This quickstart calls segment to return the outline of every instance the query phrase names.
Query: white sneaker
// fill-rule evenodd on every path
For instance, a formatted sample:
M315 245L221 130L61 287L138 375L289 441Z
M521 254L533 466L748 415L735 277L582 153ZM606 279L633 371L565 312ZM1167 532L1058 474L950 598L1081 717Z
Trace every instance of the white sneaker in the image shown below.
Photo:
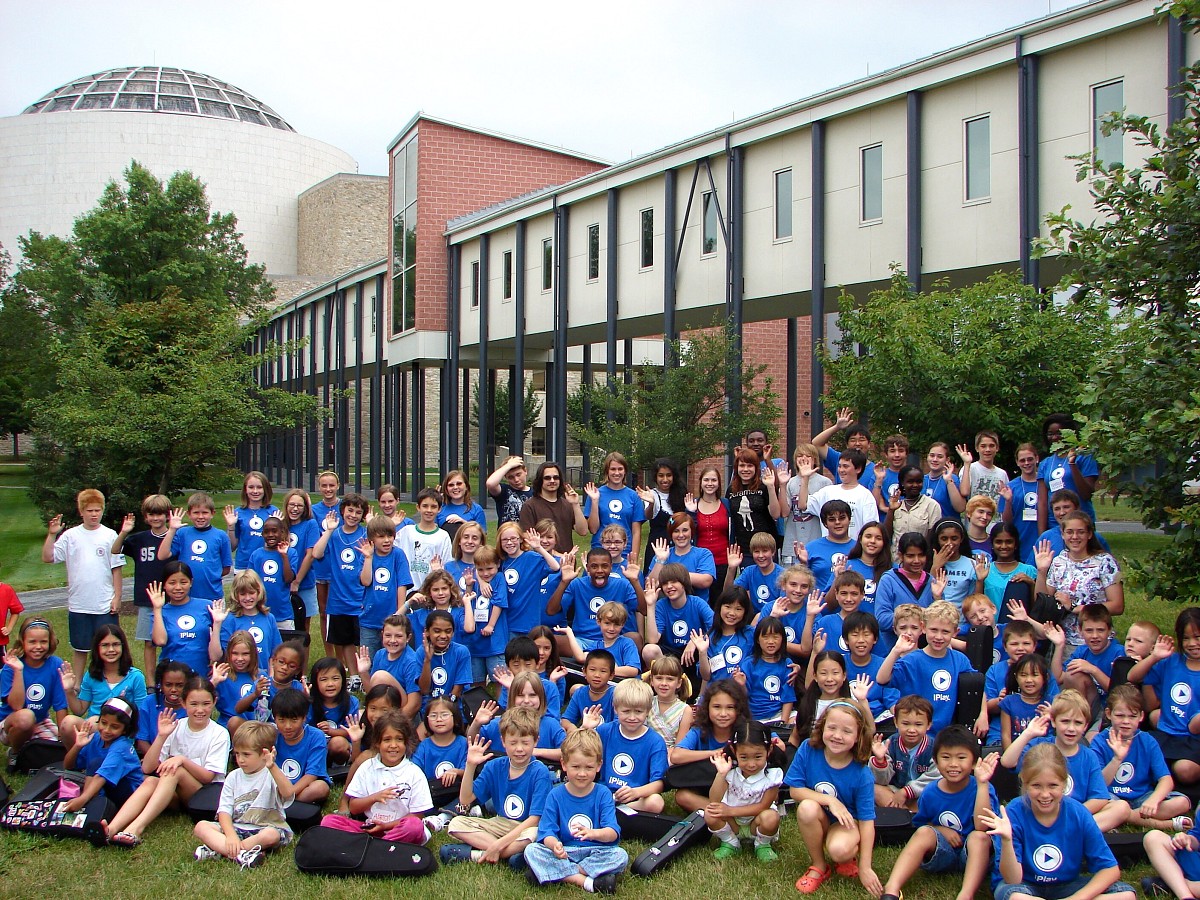
M428 830L432 833L436 833L445 829L449 822L448 818L444 814L435 814L427 816L423 819L423 823Z
M259 847L253 847L239 853L237 857L237 861L243 869L256 867L262 865L265 860L265 856Z
M362 692L363 688L362 681L358 675L353 675L348 678L347 688L351 692Z
M194 853L194 858L198 861L204 861L222 858L222 854L204 845L197 847Z

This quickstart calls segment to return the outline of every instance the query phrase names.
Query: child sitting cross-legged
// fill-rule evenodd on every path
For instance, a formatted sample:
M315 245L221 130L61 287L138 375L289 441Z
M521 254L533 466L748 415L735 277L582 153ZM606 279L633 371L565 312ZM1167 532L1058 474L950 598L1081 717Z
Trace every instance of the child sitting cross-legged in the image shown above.
M643 812L660 813L664 806L662 794L668 761L667 749L663 737L646 725L653 698L653 689L640 679L628 679L617 684L614 690L613 705L616 721L599 725L599 707L592 707L584 717L583 728L594 728L602 741L604 752L603 782L612 792L617 803Z
M562 743L562 763L566 782L550 790L538 827L538 842L530 844L525 851L529 882L538 885L556 882L574 884L590 892L614 894L618 878L628 860L628 853L618 845L620 830L612 794L595 782L603 757L601 741L593 731L580 729L568 736Z
M222 786L216 822L204 821L196 824L194 834L202 843L195 851L195 858L200 861L225 857L240 864L242 868L257 867L265 861L264 853L273 847L286 845L293 836L284 812L294 799L296 789L277 764L275 756L276 728L268 723L247 722L240 727L233 740L233 750L237 768L227 776Z
M994 753L981 760L979 740L963 726L951 725L939 733L934 746L934 757L940 777L921 794L913 821L917 829L897 859L887 880L881 900L898 900L903 886L918 868L931 873L963 873L956 900L971 900L984 880L991 860L992 841L979 817L982 812L999 809L998 797L989 783L999 757Z

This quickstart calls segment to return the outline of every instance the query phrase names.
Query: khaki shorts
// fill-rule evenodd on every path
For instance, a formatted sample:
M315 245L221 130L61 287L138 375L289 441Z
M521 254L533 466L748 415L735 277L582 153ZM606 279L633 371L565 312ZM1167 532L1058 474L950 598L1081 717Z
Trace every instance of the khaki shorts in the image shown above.
M460 835L464 832L481 832L495 839L501 838L510 833L520 822L499 816L490 818L467 816L456 816L450 822L446 830L451 834ZM516 840L524 840L532 843L536 840L538 828L534 825L527 828L520 833Z

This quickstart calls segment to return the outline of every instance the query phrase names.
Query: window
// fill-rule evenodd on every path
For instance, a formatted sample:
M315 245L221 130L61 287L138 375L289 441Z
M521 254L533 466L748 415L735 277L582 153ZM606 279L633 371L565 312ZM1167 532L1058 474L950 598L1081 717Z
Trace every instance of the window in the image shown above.
M654 209L643 209L640 214L641 222L641 243L640 264L643 269L652 267L654 263Z
M712 191L703 192L702 255L708 255L716 252L719 231L718 208L715 196Z
M478 308L480 304L480 264L477 260L471 263L471 308L474 309Z
M398 333L415 327L416 277L417 175L417 138L415 137L393 153L393 208L394 212L392 242L392 333Z
M792 169L780 170L774 174L775 231L774 236L776 240L792 238Z
M588 225L588 257L587 280L594 281L599 278L600 256L600 246L599 223Z
M990 194L990 117L984 116L964 122L965 162L965 200L969 202L988 199Z
M542 291L551 291L553 284L553 264L554 260L553 239L544 239L542 243Z
M1108 134L1104 134L1104 121L1110 114L1123 111L1123 81L1116 81L1106 84L1092 87L1093 139L1093 147L1097 163L1106 166L1123 165L1123 132L1117 129Z
M513 295L513 251L504 251L503 256L503 265L502 300L506 301L512 299Z
M883 212L882 206L883 202L882 144L878 144L861 149L861 220L864 224L881 221Z

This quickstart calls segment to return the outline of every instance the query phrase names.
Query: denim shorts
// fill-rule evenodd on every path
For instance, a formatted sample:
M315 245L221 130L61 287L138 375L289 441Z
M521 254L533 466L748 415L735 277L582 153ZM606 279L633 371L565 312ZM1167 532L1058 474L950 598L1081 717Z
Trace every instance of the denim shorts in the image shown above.
M965 870L967 859L967 845L965 837L962 844L957 848L953 847L942 832L935 830L937 844L931 857L921 865L921 870L933 873L952 872L961 872Z
M1044 883L1024 883L1010 884L1002 883L995 886L993 892L994 900L1008 900L1019 895L1040 897L1044 900L1061 900L1074 894L1090 882L1092 875L1082 875L1074 880L1050 884ZM1136 893L1135 889L1129 884L1119 880L1102 893L1111 894L1126 892Z
M93 614L89 613L78 613L68 611L68 620L69 641L72 649L78 652L91 652L95 631L100 627L107 624L119 625L119 616L114 613Z

